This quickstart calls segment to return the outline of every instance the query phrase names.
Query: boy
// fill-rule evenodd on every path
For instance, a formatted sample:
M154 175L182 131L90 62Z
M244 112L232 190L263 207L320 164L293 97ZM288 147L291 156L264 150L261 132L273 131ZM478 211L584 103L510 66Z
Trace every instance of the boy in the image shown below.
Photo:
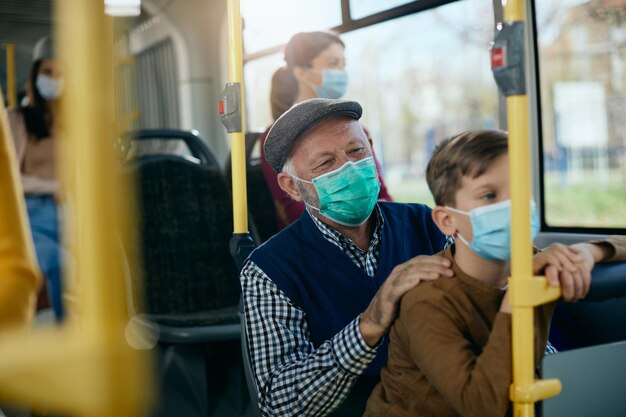
M435 151L427 169L427 182L437 204L432 213L434 221L444 234L455 237L456 243L441 253L453 263L455 277L422 283L419 288L406 293L401 302L399 316L391 331L388 363L381 373L381 381L369 397L365 416L434 416L504 416L509 408L509 386L511 382L511 319L507 293L510 251L510 209L507 134L499 131L465 132L441 143ZM584 297L588 291L591 269L596 262L613 258L626 258L626 246L622 237L606 241L565 246L556 244L533 256L534 273L545 272L551 285L562 284L564 300L576 300ZM535 314L535 357L538 364L546 346L549 323L556 303L537 307ZM536 211L533 206L533 239L539 229Z

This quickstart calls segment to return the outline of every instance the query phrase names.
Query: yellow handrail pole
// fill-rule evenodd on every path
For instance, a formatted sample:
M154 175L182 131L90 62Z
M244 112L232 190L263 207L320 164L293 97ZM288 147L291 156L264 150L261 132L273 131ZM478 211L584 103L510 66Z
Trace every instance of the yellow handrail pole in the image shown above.
M59 48L61 61L71 63L62 109L66 163L61 165L64 183L73 180L76 207L70 207L71 213L78 215L77 231L80 244L76 246L76 274L79 280L82 318L86 328L95 330L92 337L109 338L119 333L111 328L127 321L120 261L115 233L121 204L113 153L112 144L115 137L112 76L111 18L105 16L102 5L97 2L77 2L70 0L59 0L59 16L68 22L59 26ZM74 153L74 159L67 158L67 151ZM96 330L96 324L104 327Z
M33 316L35 299L41 278L36 262L33 244L28 224L14 145L4 106L4 99L0 90L0 214L0 271L0 330L4 330L8 327L25 326Z
M246 179L245 130L245 124L243 76L243 63L242 30L239 0L228 0L227 7L228 31L228 45L229 57L228 62L229 82L240 84L240 99L241 131L230 132L231 146L232 188L234 234L248 233L248 217Z
M514 402L514 417L534 417L534 402L557 394L560 390L560 383L554 380L534 381L534 307L551 299L557 298L559 294L558 290L546 288L545 279L533 278L532 261L532 249L530 211L531 190L530 185L530 160L528 114L528 99L526 93L507 96L507 120L509 132L509 164L512 208L511 206L511 278L510 283L512 315L513 384L511 388L511 398ZM505 5L505 20L521 22L525 21L525 5L523 0L508 0Z
M8 108L11 109L17 107L16 77L15 74L15 48L13 44L6 44L6 54L7 76L7 92Z
M509 154L516 157L509 157L510 180L512 205L511 210L512 233L511 248L512 253L511 264L511 282L532 278L532 257L530 233L530 217L529 204L523 204L530 200L530 184L529 177L530 155L528 143L528 100L526 95L516 95L507 97L507 124L509 131ZM530 386L534 381L534 315L532 306L524 307L512 306L512 334L513 382L514 386ZM514 1L510 0L506 2L505 13L505 19L511 21L523 21L525 16L522 1ZM534 403L514 402L514 417L532 417L534 413Z
M67 75L68 84L62 110L65 143L64 148L65 163L63 177L75 194L75 206L70 208L74 223L73 228L80 244L75 244L76 268L79 289L81 340L93 350L102 350L103 357L93 368L92 390L99 389L107 400L102 409L91 411L92 415L105 414L127 416L136 415L145 403L150 389L141 378L147 368L141 357L129 347L125 339L125 329L129 319L123 269L123 243L128 241L132 217L131 206L124 203L130 196L121 181L119 161L115 156L113 144L116 136L114 111L113 76L112 18L105 16L102 2L92 1L59 0L57 4L58 28L59 49L62 62L71 63L71 73ZM75 160L68 155L73 149Z
M125 331L128 320L120 243L124 239L130 224L122 203L120 170L115 166L113 150L114 133L111 44L112 27L110 19L105 19L102 3L89 1L60 0L55 3L59 26L56 38L59 43L60 60L67 64L67 85L61 103L61 142L65 142L61 153L62 180L73 179L63 190L70 191L68 219L72 222L73 230L79 230L80 242L74 245L75 251L67 262L76 261L76 272L79 279L80 320L70 320L61 328L39 329L24 337L17 335L0 339L0 393L2 400L30 404L33 409L80 416L136 416L142 414L152 391L148 379L143 380L148 363L144 355L130 348L125 339ZM70 148L76 158L68 158Z

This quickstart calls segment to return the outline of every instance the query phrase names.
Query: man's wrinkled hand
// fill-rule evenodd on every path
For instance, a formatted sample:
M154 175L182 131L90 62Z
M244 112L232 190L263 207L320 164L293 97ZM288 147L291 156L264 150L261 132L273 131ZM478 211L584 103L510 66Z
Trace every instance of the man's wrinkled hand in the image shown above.
M362 336L369 346L375 346L383 335L388 332L397 315L399 301L405 293L423 281L435 280L440 277L452 277L454 274L451 268L451 261L441 256L417 256L402 264L396 266L374 297L366 310L361 314L359 324Z

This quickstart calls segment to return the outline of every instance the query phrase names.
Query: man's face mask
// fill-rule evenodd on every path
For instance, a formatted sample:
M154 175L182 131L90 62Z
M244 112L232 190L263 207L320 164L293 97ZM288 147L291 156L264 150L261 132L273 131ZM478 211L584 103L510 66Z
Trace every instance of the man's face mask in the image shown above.
M376 167L373 157L368 157L355 162L349 161L339 168L319 176L308 182L292 175L293 178L303 182L313 184L319 197L320 207L314 207L306 203L308 207L318 211L324 216L341 225L353 227L359 226L367 220L372 212L377 201L380 188Z
M36 81L36 86L39 93L44 99L49 100L55 100L59 98L63 90L64 84L64 80L61 78L53 78L43 74L38 74Z
M315 92L320 98L337 99L345 95L347 89L348 81L347 73L343 70L335 69L324 69L321 71L322 81L322 85L314 87Z
M468 212L449 207L445 207L450 210L470 217L473 235L473 239L469 243L459 232L457 235L461 241L467 245L473 252L486 259L494 261L507 261L510 259L511 247L511 226L510 222L511 214L511 200L502 201L502 202L473 209ZM539 230L539 221L535 203L531 201L531 240L534 240Z

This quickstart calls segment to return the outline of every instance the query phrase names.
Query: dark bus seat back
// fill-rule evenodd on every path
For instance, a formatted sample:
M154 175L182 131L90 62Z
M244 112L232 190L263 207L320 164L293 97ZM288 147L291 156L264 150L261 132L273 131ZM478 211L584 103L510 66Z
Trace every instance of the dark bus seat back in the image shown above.
M239 287L238 272L229 252L229 241L232 234L232 216L231 195L215 158L200 140L186 138L194 158L171 155L151 155L143 156L129 163L127 169L136 175L139 230L139 239L141 251L141 271L144 302L141 313L156 317L160 323L176 325L162 316L199 314L210 311L229 309L230 322L236 322L236 308L239 298ZM196 325L210 325L205 314L205 321ZM191 322L179 325L193 325Z
M551 343L560 351L622 341L626 341L626 289L626 262L599 264L593 269L591 287L588 295L585 299L576 303L560 303L556 310L551 323L550 336Z

